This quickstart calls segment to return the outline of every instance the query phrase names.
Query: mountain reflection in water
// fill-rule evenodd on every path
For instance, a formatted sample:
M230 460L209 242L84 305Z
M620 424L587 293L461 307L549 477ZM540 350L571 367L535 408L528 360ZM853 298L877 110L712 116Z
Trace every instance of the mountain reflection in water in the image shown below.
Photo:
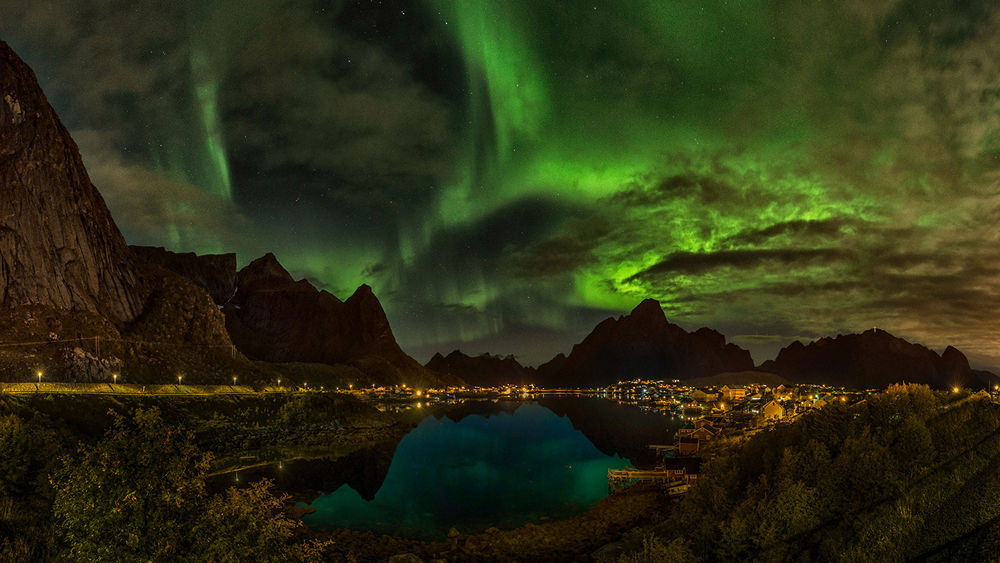
M653 463L649 444L669 442L680 421L603 399L551 397L532 401L482 401L449 406L428 416L397 444L385 444L336 459L287 461L245 474L243 478L272 477L279 489L310 500L316 512L303 518L308 525L321 528L350 528L421 539L442 539L452 526L464 533L476 533L491 526L514 527L545 517L556 519L576 516L607 495L606 469Z

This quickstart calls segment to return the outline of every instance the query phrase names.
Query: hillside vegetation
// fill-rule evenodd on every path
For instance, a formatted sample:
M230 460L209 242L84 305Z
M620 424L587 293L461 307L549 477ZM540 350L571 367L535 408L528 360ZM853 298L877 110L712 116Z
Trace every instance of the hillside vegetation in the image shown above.
M786 561L825 560L850 561L947 560L993 560L1000 552L1000 405L987 394L931 392L926 386L895 386L854 406L833 405L726 448L706 466L707 477L674 509L668 531L645 548L648 554L682 554L687 559Z

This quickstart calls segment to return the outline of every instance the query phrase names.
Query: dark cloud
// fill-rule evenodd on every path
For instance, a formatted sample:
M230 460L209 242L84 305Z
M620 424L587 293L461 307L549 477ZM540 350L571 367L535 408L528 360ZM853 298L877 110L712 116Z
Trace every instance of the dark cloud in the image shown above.
M819 220L798 220L782 222L759 229L749 229L727 238L727 243L735 246L754 245L760 245L768 242L777 237L789 237L797 240L804 239L825 239L838 238L848 229L855 229L864 228L865 222L850 218L841 217Z
M742 199L743 195L739 190L717 177L690 175L673 175L660 181L649 187L639 184L618 192L611 197L612 202L627 206L642 206L658 204L676 198L696 198L700 204L714 205L724 201L729 201Z
M556 235L534 243L522 250L513 253L506 259L514 276L525 279L544 278L570 274L590 265L597 259L594 250L613 230L611 223L607 218L598 213L586 219L570 219Z
M680 275L697 275L721 268L750 269L765 265L777 268L803 267L815 264L846 260L851 256L848 251L836 248L821 248L817 249L799 248L788 248L784 249L740 250L728 250L700 253L684 252L672 253L653 265L632 276L628 281L646 281L663 276Z

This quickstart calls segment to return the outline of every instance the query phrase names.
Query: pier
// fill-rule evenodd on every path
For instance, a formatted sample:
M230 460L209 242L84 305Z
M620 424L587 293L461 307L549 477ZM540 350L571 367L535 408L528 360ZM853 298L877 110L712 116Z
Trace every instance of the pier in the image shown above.
M686 492L687 485L684 479L662 469L646 470L629 468L625 469L609 469L607 474L609 491L613 492L638 483L657 483L672 491L680 492ZM683 486L683 491L679 488Z

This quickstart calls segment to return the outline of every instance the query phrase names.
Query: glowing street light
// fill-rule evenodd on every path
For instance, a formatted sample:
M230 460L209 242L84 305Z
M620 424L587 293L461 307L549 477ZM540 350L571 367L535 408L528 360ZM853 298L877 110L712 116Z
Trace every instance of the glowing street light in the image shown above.
M42 371L37 371L36 376L37 374L38 382L40 384L43 373Z
M280 386L281 384L281 380L279 377L277 380L277 385Z
M178 385L180 385L182 380L182 375L177 375Z
M113 383L116 383L117 381L118 374L113 374Z
M235 376L233 376L233 385L235 385L237 381L237 377Z
M957 393L959 392L959 388L958 387L954 387L953 389L953 393Z

